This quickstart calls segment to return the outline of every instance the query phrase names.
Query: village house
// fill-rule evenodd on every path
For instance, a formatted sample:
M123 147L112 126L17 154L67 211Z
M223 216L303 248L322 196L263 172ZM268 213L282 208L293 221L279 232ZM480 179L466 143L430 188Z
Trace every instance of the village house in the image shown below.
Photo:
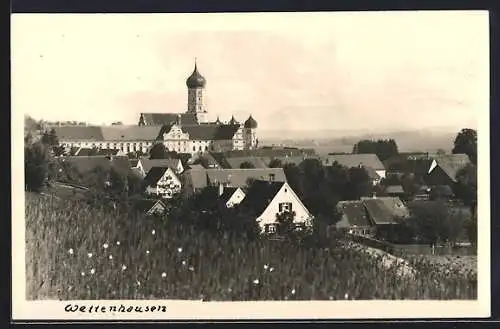
M254 215L262 233L269 234L275 234L278 230L278 222L277 215L285 213L290 213L294 214L293 221L296 229L303 229L312 226L313 217L309 211L289 185L285 182L262 180L256 180L250 186L243 201L239 206L247 212Z
M232 208L240 204L244 199L246 195L244 191L241 187L225 187L224 184L219 184L218 192L219 200L224 203L227 209L228 208Z
M457 181L457 173L471 163L468 155L464 154L452 154L448 155L435 156L432 160L425 179L426 183L431 186L453 186Z
M129 159L125 156L65 156L57 158L59 165L60 163L61 171L65 168L64 164L67 163L77 170L80 174L85 175L100 167L105 170L113 168L123 173L127 173L130 169L130 164Z
M330 154L323 159L323 166L330 166L336 163L345 167L349 168L358 167L362 167L366 169L373 183L377 184L381 179L386 177L386 170L383 164L380 160L376 154Z
M181 192L182 185L180 179L176 175L173 170L169 167L152 167L148 172L144 178L143 183L145 187L145 193L148 195L155 195L164 198L168 199Z
M384 192L387 196L394 197L404 198L405 197L405 193L404 189L402 185L389 185L385 187Z
M166 210L166 206L164 202L162 200L156 199L135 199L132 203L132 207L136 210L143 214L147 216L160 215L164 214Z
M143 157L143 158L131 160L131 168L136 170L141 173L143 177L149 172L151 168L156 167L168 167L172 169L176 175L180 174L185 170L180 159L171 158L163 159L151 159Z
M337 210L341 215L340 219L335 225L336 229L352 234L366 236L372 236L375 232L374 227L370 221L369 221L367 212L362 201L356 200L349 200L347 201L339 201L337 204Z
M208 186L213 186L218 187L220 183L227 187L247 187L249 182L256 180L270 180L280 182L286 182L286 177L283 168L262 168L240 169L207 169L200 167L196 167L184 171L182 181L183 179L184 184L183 186L187 196L191 195L199 192Z

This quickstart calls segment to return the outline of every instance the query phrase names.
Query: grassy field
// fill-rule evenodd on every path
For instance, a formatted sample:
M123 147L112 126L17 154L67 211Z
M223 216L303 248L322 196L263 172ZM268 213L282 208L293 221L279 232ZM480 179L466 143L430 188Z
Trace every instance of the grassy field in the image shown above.
M437 265L419 259L409 264L417 273L411 276L401 275L397 261L388 266L377 253L372 254L338 241L326 247L305 246L261 239L249 240L239 237L198 231L182 223L182 219L148 218L114 211L96 209L70 200L58 200L31 194L26 196L26 262L28 299L167 299L242 300L337 300L354 299L358 300L377 299L475 299L477 295L477 279L473 272L444 271Z

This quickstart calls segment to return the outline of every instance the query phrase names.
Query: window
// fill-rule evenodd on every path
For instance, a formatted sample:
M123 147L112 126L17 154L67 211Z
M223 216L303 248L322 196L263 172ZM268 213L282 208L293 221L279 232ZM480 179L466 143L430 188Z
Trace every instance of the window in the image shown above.
M265 232L271 234L277 233L276 232L276 225L274 224L267 224L265 227Z
M193 146L193 151L196 151L196 146Z
M287 202L285 203L279 203L279 211L280 213L285 212L291 212L292 210L292 204L291 202Z

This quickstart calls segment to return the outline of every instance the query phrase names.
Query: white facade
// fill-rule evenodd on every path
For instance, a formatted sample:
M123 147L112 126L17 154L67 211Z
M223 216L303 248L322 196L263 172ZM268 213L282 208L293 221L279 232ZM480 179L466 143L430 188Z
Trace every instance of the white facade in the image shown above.
M231 208L241 203L245 197L246 196L242 189L238 187L226 203L226 207L229 208Z
M153 145L155 141L111 141L101 141L79 140L61 140L60 145L64 147L71 147L94 148L108 150L108 149L119 150L127 154L131 152L135 152L140 151L143 153L148 153L150 149Z
M262 232L266 232L266 226L269 225L271 230L276 228L277 220L276 215L283 212L288 211L295 212L294 224L302 224L308 227L312 227L312 221L313 217L311 214L288 184L285 182L281 188L260 216L258 216L257 220Z
M188 88L188 112L192 113L196 113L198 123L207 123L207 111L205 107L204 100L204 88Z
M181 192L181 182L172 170L171 168L167 168L167 169L161 178L153 185L148 185L146 188L146 194L160 196L164 198L171 198L175 195Z

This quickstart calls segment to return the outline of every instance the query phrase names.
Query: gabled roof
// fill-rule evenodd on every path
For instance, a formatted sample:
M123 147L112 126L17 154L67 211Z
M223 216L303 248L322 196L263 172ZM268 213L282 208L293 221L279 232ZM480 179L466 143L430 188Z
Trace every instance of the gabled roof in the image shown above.
M257 214L261 214L265 210L281 188L286 182L272 182L261 180L256 180L249 188L246 194L246 196L240 204L240 206L253 212Z
M144 119L146 125L169 125L173 124L178 123L179 117L180 116L181 123L190 125L197 124L197 119L195 113L141 113Z
M337 205L337 210L344 215L350 226L366 227L371 226L371 224L367 216L366 210L362 201L357 200L355 201L339 201Z
M369 167L375 170L385 170L384 166L376 154L338 154L334 155L329 155L323 159L323 165L331 165L336 162L343 166L349 168L362 166L365 167Z
M227 168L237 169L240 168L242 163L247 162L251 163L255 168L266 168L268 167L265 162L261 158L257 157L229 157L231 158L226 158L225 161L227 162L228 166Z
M468 155L464 154L453 154L449 155L436 156L434 159L439 167L455 182L457 173L466 166L471 163Z
M409 210L403 202L399 197L394 197L387 196L383 197L378 197L375 199L380 201L384 204L387 209L389 214L394 218L407 218L410 214ZM362 197L361 199L364 203L366 200L373 200L373 198L366 197Z
M141 163L144 171L147 173L151 168L156 167L168 167L173 169L176 170L180 163L180 159L169 158L167 159L153 159L141 158Z
M380 175L371 167L364 167L367 173L369 178L373 180L377 180L381 179Z
M142 212L147 212L151 209L158 203L160 203L165 209L165 205L161 200L155 199L134 199L133 202L133 207L137 210L141 211Z
M192 140L229 140L233 139L234 135L237 131L239 129L239 125L229 125L225 124L223 125L211 123L212 124L188 125L181 125L182 131L189 134L189 138Z
M126 125L116 125L114 126L68 126L54 127L56 134L60 140L67 141L76 141L81 140L96 141L107 141L111 142L116 141L151 141L157 139L162 126L148 126Z
M378 198L367 198L362 200L364 205L367 210L371 220L377 225L384 224L394 224L396 223L393 212L386 204L384 201Z
M102 131L102 135L105 141L150 141L157 140L161 129L161 125L151 126L125 125L117 125L113 126L105 126L101 127Z
M63 162L68 162L72 164L80 173L84 174L89 172L93 170L98 167L108 170L112 167L118 170L123 171L128 171L130 168L130 164L128 158L125 156L115 156L110 158L105 156L67 156L58 158L58 161Z
M222 201L225 203L229 201L229 200L239 188L237 187L225 187L221 196L220 197L221 201Z
M158 182L165 174L169 169L168 167L152 167L147 173L145 177L144 178L144 184L147 186L155 186ZM172 171L172 175L176 175L173 173Z
M208 183L212 184L227 183L229 186L242 187L246 186L248 179L259 180L266 180L266 181L270 179L270 175L274 175L274 181L281 182L286 182L286 177L284 172L282 168L265 168L261 169L255 168L250 169L207 169L206 171L208 179Z
M129 160L131 167L136 167L138 165L139 161L139 159L131 159Z
M104 139L100 126L61 126L59 127L53 127L60 141L66 141L79 140L98 141L103 141Z
M319 156L313 155L303 154L305 155L282 156L278 156L270 157L266 158L266 163L268 164L274 159L280 160L281 161L283 165L288 164L294 164L298 166L299 165L306 159L316 159L320 160Z

